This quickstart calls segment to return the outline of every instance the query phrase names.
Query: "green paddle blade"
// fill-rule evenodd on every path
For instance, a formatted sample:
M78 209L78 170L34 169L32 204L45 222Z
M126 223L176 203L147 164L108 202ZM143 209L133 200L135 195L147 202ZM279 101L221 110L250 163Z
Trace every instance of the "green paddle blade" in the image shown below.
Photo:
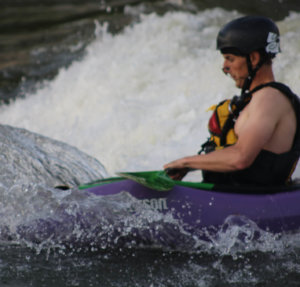
M129 179L149 188L159 191L167 191L173 188L175 184L173 180L168 177L164 171L148 171L144 172L121 172L116 174L122 177Z
M167 191L172 189L176 185L184 186L198 189L213 190L214 184L209 183L195 182L177 181L173 180L167 175L165 171L147 171L145 172L121 172L117 174L120 176L132 180L140 184L152 189L159 191Z
M116 174L121 177L114 177L101 179L83 184L78 187L78 189L85 189L93 187L98 186L120 181L125 179L129 179L134 181L149 188L159 191L166 191L171 189L175 185L174 181L167 176L164 171L148 171L144 172L121 172Z
M78 186L79 191L80 190L87 189L92 187L99 186L103 185L120 181L125 179L122 177L112 177L108 178L100 179L98 180L82 184Z
M214 184L208 183L197 182L177 181L173 180L167 175L165 171L161 170L162 171L155 171L133 172L121 172L117 174L121 177L114 177L101 179L81 185L77 188L81 189L85 189L106 184L108 184L126 179L132 180L142 185L154 190L161 191L167 191L172 189L175 185L189 187L197 189L213 190Z

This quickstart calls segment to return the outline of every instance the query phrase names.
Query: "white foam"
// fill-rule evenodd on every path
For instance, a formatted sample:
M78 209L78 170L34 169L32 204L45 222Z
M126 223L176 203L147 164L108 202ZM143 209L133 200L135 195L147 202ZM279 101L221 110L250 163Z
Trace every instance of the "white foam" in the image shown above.
M237 12L226 12L220 9L204 11L195 15L184 12L169 13L161 17L154 14L143 16L141 22L127 28L123 33L113 36L106 32L105 27L96 27L97 38L87 49L86 56L79 62L75 62L67 69L62 69L54 80L46 84L35 95L27 95L26 100L18 100L10 106L0 108L0 123L26 128L30 130L68 143L95 157L104 164L110 174L122 170L138 170L161 169L164 163L184 155L196 153L207 136L206 126L209 114L204 111L212 104L238 93L232 81L221 73L222 58L215 49L215 39L220 26L237 15ZM282 31L282 48L284 52L274 65L278 80L283 80L300 93L299 72L299 38L300 15L294 13L291 17L279 23Z

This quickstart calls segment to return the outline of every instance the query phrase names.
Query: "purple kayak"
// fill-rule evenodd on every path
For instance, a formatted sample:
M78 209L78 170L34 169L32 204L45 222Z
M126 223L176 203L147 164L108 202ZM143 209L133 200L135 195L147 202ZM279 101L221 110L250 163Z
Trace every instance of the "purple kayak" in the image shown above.
M186 186L184 182L179 185L175 184L170 190L164 191L158 191L142 185L132 180L119 178L111 182L109 181L80 188L99 196L114 195L122 192L126 192L143 203L162 213L171 213L174 218L180 220L188 231L197 234L206 230L218 230L224 223L227 218L231 216L242 216L257 224L260 229L274 233L287 232L293 232L300 228L300 185L295 185L291 186L262 188L256 187L234 187L199 184L194 187Z

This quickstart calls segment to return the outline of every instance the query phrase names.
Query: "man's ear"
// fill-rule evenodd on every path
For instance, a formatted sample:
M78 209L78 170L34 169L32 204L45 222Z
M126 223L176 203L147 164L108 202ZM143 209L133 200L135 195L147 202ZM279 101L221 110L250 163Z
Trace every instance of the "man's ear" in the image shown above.
M254 68L257 66L260 60L260 56L261 57L259 52L257 51L252 52L250 54L250 58L253 69Z

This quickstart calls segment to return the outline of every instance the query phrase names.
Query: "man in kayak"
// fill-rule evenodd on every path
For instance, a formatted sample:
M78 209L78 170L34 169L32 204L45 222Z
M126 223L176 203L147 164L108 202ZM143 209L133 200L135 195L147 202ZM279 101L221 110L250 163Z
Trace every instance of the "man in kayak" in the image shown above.
M224 58L223 69L224 73L231 76L237 87L241 89L241 95L230 100L224 101L217 105L209 122L210 139L203 146L199 154L182 158L167 164L164 167L173 179L181 180L189 170L202 169L204 182L231 184L256 184L261 185L284 184L289 181L296 165L300 154L300 106L298 97L286 86L275 81L272 66L272 60L280 51L278 26L268 18L264 17L246 16L234 20L225 25L220 31L217 38L217 49L221 51Z

